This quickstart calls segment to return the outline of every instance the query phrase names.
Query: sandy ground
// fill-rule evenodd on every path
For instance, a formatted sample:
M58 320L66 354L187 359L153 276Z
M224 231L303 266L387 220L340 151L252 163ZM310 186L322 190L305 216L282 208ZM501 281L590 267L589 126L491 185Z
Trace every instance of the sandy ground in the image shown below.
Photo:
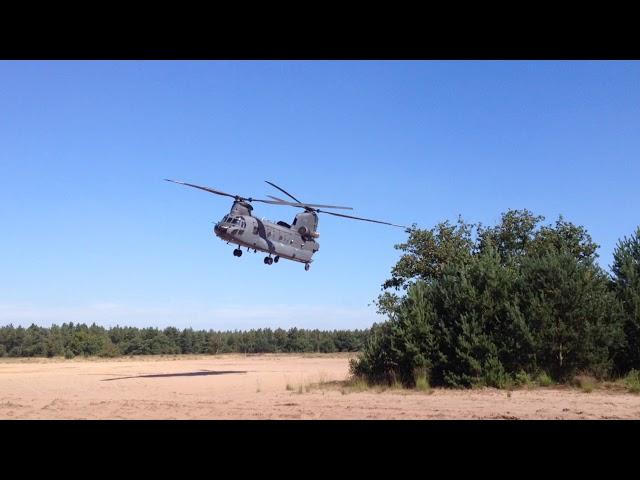
M435 389L428 393L411 391L353 392L328 384L320 389L312 384L344 380L348 375L348 355L265 355L257 356L226 355L222 356L150 357L107 359L0 359L0 419L640 419L640 395L596 390L590 393L568 388L504 391L489 389L468 391Z

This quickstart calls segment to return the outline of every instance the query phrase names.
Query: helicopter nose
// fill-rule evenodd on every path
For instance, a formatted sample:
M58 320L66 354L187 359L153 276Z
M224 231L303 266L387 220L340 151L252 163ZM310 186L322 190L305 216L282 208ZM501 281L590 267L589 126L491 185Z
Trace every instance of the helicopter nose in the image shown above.
M218 224L214 226L214 232L218 235L223 235L228 233L228 228L230 228L226 225L222 225Z

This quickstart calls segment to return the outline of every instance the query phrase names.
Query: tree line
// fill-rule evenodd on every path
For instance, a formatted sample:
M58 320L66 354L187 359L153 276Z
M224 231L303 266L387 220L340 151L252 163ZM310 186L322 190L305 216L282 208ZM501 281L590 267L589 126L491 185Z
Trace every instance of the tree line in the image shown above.
M590 375L604 380L640 371L640 229L618 241L610 273L603 270L596 262L598 246L584 228L560 218L553 224L542 225L544 218L526 210L510 210L503 214L499 223L491 228L458 219L457 223L443 222L430 229L411 228L407 242L395 246L404 253L392 270L390 279L384 283L377 304L380 312L388 316L388 321L373 326L360 358L352 361L351 372L373 383L400 383L415 387L418 378L427 376L430 384L454 387L494 386L499 387L542 376L558 382L566 382L578 375Z
M95 324L89 325L71 322L45 328L33 324L27 328L11 325L0 327L0 357L45 357L64 356L69 359L79 355L86 356L116 357L126 355L249 353L295 353L314 352L325 353L358 351L362 349L369 333L369 330L339 330L327 331L292 328L288 330L280 329L257 329L246 331L222 331L167 328L163 329L153 328L117 327L105 328Z

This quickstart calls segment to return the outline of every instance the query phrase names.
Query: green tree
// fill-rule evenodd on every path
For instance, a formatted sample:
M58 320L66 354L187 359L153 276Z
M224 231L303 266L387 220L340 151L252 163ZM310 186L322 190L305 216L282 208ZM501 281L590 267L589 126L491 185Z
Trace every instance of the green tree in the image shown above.
M617 360L619 373L625 373L632 369L640 369L640 226L634 233L629 238L625 237L619 241L613 255L614 259L612 267L612 273L615 291L624 312L624 322L625 344Z
M494 227L486 228L479 226L478 231L478 249L483 250L490 248L495 249L504 262L527 253L534 239L537 226L545 217L535 215L527 209L522 210L509 210L502 215L500 223Z
M441 277L446 266L453 264L464 264L471 260L474 246L472 235L474 225L464 222L460 217L455 225L447 221L437 224L434 228L427 230L420 229L415 226L408 230L409 235L406 243L395 245L396 249L402 251L403 255L392 269L391 278L385 281L382 286L383 292L376 301L379 313L388 315L392 317L400 303L400 297L397 292L401 289L406 290L414 283L420 280L429 283Z
M583 263L573 255L564 253L530 258L523 262L520 280L520 289L522 293L521 310L526 317L535 338L536 364L557 380L566 380L572 375L580 371L589 371L599 377L605 377L611 373L613 366L612 358L623 342L622 325L618 302L610 291L605 273L598 266Z
M106 337L100 350L97 355L101 357L106 357L110 358L117 357L121 354L117 346L113 343L109 337Z

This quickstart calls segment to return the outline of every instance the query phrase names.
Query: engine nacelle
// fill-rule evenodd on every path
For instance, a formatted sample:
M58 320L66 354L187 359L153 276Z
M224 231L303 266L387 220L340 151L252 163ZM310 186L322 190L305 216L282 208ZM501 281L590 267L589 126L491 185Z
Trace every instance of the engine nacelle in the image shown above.
M318 218L316 213L312 211L305 211L297 214L294 220L293 225L295 226L296 230L301 236L302 238L310 240L310 239L317 238L318 234L316 233L318 222Z
M310 231L308 227L304 226L302 226L298 228L298 232L303 238L307 237L308 238L317 238L319 237L319 233L314 231Z

